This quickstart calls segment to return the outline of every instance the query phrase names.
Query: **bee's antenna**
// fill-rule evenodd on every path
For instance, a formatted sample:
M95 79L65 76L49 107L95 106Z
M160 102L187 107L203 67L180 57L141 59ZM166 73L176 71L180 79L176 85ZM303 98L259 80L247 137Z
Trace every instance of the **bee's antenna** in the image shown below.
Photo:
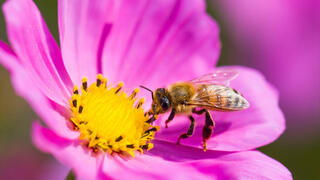
M147 90L151 92L152 99L153 101L153 91L148 88L144 86L140 85L140 87Z
M145 89L153 93L153 91L148 88L144 86L140 85L140 87Z

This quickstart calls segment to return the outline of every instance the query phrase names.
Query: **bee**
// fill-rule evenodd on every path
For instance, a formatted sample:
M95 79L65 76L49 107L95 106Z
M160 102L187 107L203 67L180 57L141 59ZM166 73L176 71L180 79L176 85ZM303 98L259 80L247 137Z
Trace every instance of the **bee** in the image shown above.
M190 126L186 133L181 134L176 142L179 144L181 139L189 138L193 134L195 127L195 120L191 114L205 114L205 123L202 130L203 150L207 151L207 141L212 135L215 124L209 110L216 111L236 111L243 110L249 107L248 101L236 90L228 86L230 81L235 78L238 74L237 72L229 70L219 70L214 72L189 81L173 83L166 88L159 88L153 91L141 85L141 87L151 92L152 96L152 105L147 114L152 117L146 122L151 123L156 120L159 114L163 114L171 110L171 113L165 123L166 128L168 128L168 123L173 120L176 114L183 114L188 116L190 121Z

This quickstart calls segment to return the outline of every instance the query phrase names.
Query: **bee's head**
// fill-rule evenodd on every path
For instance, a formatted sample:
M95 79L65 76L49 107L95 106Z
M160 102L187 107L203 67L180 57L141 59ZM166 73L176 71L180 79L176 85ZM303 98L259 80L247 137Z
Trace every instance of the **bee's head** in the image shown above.
M148 88L147 88L143 86L139 86L151 92L152 100L153 100L152 105L152 107L150 111L149 112L153 114L158 114L163 113L170 109L171 105L170 100L170 96L168 92L165 88L159 88L154 92Z
M170 96L168 92L165 88L158 88L153 94L153 98L152 109L155 110L156 114L163 113L170 109L171 105L170 98Z

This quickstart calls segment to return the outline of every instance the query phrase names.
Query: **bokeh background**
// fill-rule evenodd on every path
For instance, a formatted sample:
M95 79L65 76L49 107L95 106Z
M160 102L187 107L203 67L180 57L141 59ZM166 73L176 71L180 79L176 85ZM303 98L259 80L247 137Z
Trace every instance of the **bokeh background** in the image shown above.
M221 31L222 51L218 65L244 65L258 69L263 72L268 80L277 87L280 93L280 105L284 112L287 120L287 130L277 141L264 147L259 150L276 159L289 168L295 179L319 179L320 145L320 60L320 1L316 0L229 0L207 0L207 9L211 16L219 23ZM31 122L38 117L23 99L16 96L10 82L9 74L2 66L0 68L0 179L63 179L67 175L68 169L59 164L54 158L39 151L32 145L30 137ZM58 40L57 15L57 2L53 0L35 0L54 37ZM4 19L1 12L0 19L0 39L7 41ZM0 0L1 5L5 0Z

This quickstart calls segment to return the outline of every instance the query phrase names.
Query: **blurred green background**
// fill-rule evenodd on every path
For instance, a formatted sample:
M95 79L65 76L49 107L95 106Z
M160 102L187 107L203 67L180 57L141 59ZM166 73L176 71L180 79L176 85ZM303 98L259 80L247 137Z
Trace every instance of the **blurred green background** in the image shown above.
M35 114L26 102L21 98L16 96L10 82L10 77L8 72L4 68L0 66L0 80L1 84L0 93L0 179L6 178L15 179L43 179L43 175L57 170L58 163L49 155L44 154L35 148L32 144L30 137L30 129L32 121L38 117ZM284 133L277 141L259 149L264 153L276 159L285 165L292 173L295 179L319 179L319 167L320 157L318 153L320 152L320 135L297 138L288 133ZM233 31L228 30L221 15L217 9L212 8L212 6L208 5L208 11L219 23L221 30L221 36L223 47L219 63L219 65L236 64L240 64L250 66L250 64L244 64L244 62L231 61L228 55L237 49L230 38L230 33ZM35 0L36 3L55 38L58 40L57 15L57 8L56 1L45 1ZM0 39L7 41L4 19L1 12L0 19ZM319 127L311 127L313 131L317 132ZM290 129L299 135L299 129ZM290 119L287 119L287 124L290 124ZM0 0L0 3L3 4L4 0ZM67 173L66 171L61 171Z
M31 141L30 132L32 121L38 118L26 101L16 95L11 85L9 73L4 67L0 66L0 80L1 84L0 93L0 167L0 179L13 179L11 180L26 179L38 180L45 179L64 179L68 172L68 169L59 164L52 156L43 153L34 147ZM57 1L43 1L37 0L36 2L40 9L51 31L57 40L58 37L57 20ZM0 12L0 39L7 42L7 38L4 19L2 11ZM6 1L0 0L1 5ZM54 175L56 176L50 176L50 174Z

